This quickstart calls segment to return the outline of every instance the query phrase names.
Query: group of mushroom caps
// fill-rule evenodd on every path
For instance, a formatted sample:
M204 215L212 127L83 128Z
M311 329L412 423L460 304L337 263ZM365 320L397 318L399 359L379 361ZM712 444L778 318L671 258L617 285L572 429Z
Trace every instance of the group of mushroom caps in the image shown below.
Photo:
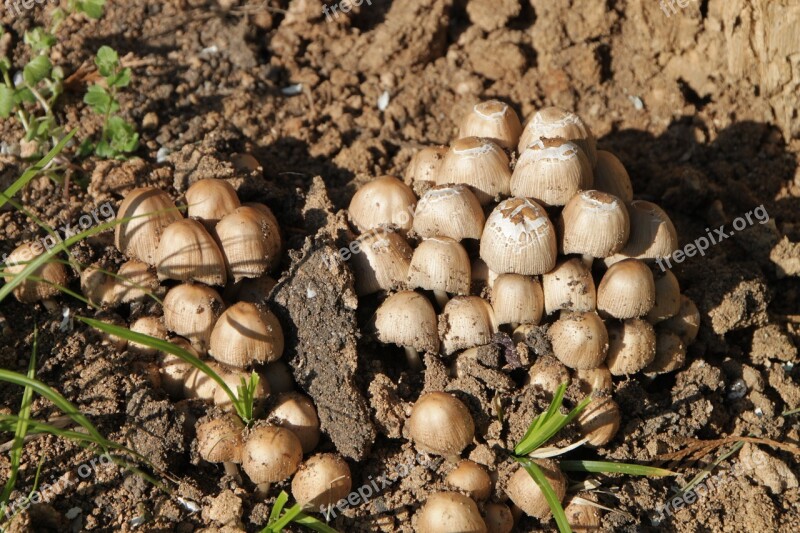
M301 503L315 505L327 495L350 491L349 465L337 454L316 454L303 463L303 456L312 452L320 441L320 422L312 399L295 391L288 367L280 361L284 346L283 331L277 318L268 308L267 299L276 282L269 276L280 264L282 245L279 224L267 205L251 203L242 205L233 187L225 180L205 179L193 183L185 193L187 215L185 219L166 192L150 187L135 189L125 197L116 216L123 221L116 227L115 244L128 259L116 276L96 265L84 270L81 281L84 293L91 301L110 309L129 302L132 308L149 295L163 293L161 282L171 282L163 301L163 317L147 315L136 318L129 329L138 333L168 340L199 358L212 358L206 362L238 397L238 385L255 371L261 376L255 394L256 414L262 414L267 404L271 407L264 418L247 429L235 412L226 391L205 373L173 354L161 354L158 382L174 398L197 398L216 404L220 409L212 410L197 423L197 451L203 460L223 464L227 473L238 478L237 463L259 489L259 495L265 495L270 483L281 482L296 473L292 485L293 496ZM156 350L134 343L128 343L129 352L155 354Z
M671 255L679 246L675 227L665 212L654 203L634 199L630 177L620 160L608 151L597 150L595 137L579 115L553 107L538 110L523 128L514 110L500 101L489 101L476 104L461 124L459 138L448 147L424 147L412 158L403 181L391 176L379 177L360 187L349 205L349 218L358 235L349 248L358 296L380 293L382 300L374 316L374 333L379 342L404 347L409 365L421 367L420 352L449 355L491 343L496 332L510 333L514 342L524 342L533 329L546 327L553 354L541 354L529 371L530 384L551 391L572 377L593 400L577 420L587 445L602 446L612 439L620 425L619 408L612 398L613 377L642 372L649 376L673 371L685 365L687 346L694 341L700 325L697 306L681 292L676 276L653 266L656 259ZM419 398L409 421L411 437L421 449L457 457L473 440L474 426L467 407L451 394L429 393ZM510 531L495 525L500 512L494 503L486 506L483 520L474 502L458 493L439 493L430 498L417 517L419 531ZM522 467L509 480L506 493L526 514L543 519L551 514L541 491ZM565 496L566 481L554 462L540 462L560 498ZM448 505L458 509L448 527L432 528ZM433 428L429 435L415 428L418 415Z

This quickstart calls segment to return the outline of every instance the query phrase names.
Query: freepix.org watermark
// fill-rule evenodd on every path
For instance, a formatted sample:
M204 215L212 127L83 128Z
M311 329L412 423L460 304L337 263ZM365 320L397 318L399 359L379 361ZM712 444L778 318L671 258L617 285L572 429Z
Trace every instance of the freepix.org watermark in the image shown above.
M13 15L19 16L23 15L23 10L28 11L32 9L34 5L48 3L55 5L59 4L60 0L5 0L4 5L7 10Z
M87 230L93 226L107 223L115 218L115 213L111 203L104 203L98 208L93 210L88 214L84 214L79 218L75 224L67 223L46 236L33 243L30 248L17 259L7 264L6 261L9 254L4 254L0 260L0 264L5 264L9 267L30 261L42 254L46 250L50 250L58 244L78 234Z
M685 9L691 3L698 3L698 0L661 0L660 5L663 12L669 17L673 14L677 13L677 8Z
M345 13L349 13L354 7L358 7L365 3L368 5L372 6L371 0L341 0L340 2L329 5L323 5L323 13L326 17L326 21L330 23L334 18L338 19L339 15L338 11Z
M702 257L709 248L734 235L736 231L741 231L750 226L754 225L756 221L761 224L765 224L771 219L763 204L754 209L733 220L732 225L735 231L727 232L724 224L712 232L710 228L706 228L707 236L699 237L693 242L674 252L669 256L661 258L657 258L656 262L663 272L672 268L672 260L677 264L681 263L687 258L693 257L699 253Z

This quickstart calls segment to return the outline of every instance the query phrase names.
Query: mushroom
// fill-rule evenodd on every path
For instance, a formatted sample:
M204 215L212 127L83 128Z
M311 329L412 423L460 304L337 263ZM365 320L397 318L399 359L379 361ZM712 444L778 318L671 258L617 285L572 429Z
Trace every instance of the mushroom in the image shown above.
M701 321L700 314L694 302L689 298L684 295L680 295L680 307L678 313L674 316L660 323L661 328L665 331L671 332L675 334L680 338L684 345L689 345L694 341L699 331Z
M212 332L215 324L225 308L222 298L217 291L209 287L193 284L182 284L173 288L167 293L163 303L164 313L164 322L167 330L187 338L195 349L201 354L207 353L209 346Z
M630 203L628 207L628 212L630 219L630 234L627 242L620 252L621 256L642 259L658 259L671 256L678 248L678 241L676 229L666 212L657 205L653 203L641 200L637 200Z
M444 456L452 460L458 456L474 440L475 426L470 412L462 402L450 394L442 392L432 392L421 395L412 408L410 417L406 424L410 436L415 445L419 450L436 455Z
M217 372L237 399L239 399L239 387L242 383L243 378L246 383L250 381L253 372L240 369L220 366ZM258 372L259 379L258 384L253 394L254 402L254 412L258 413L262 412L263 407L271 391L269 382L264 375L265 374ZM214 382L213 400L214 404L226 410L232 410L234 409L230 396L226 393L224 389Z
M599 367L606 359L609 343L607 331L603 322L595 312L572 312L562 311L560 318L549 328L548 333L551 340L554 354L563 364L572 369L587 369Z
M497 325L510 324L513 330L520 324L539 324L543 315L544 305L544 295L539 281L533 277L516 274L502 274L497 277L492 288L492 306Z
M310 398L302 394L294 392L279 394L277 402L270 412L268 419L272 424L292 431L299 439L304 453L310 452L318 445L320 438L320 421L315 407Z
M602 393L593 393L589 404L581 411L576 419L579 430L586 440L587 447L602 447L612 440L619 428L621 421L621 414L618 404L609 396Z
M156 253L163 230L175 221L181 220L182 216L166 192L153 187L135 188L128 194L120 205L117 215L117 220L121 222L115 227L115 245L122 253L131 258L138 259L152 266L156 265Z
M448 237L432 237L422 241L414 252L409 266L408 281L409 288L420 288L433 291L439 307L444 307L449 298L447 293L459 295L469 295L471 278L471 268L469 256L464 248L456 241Z
M561 248L564 254L580 254L595 258L602 258L610 256L622 250L628 240L630 229L629 216L624 204L621 200L609 194L594 190L589 190L575 195L566 205L559 219L559 233L561 237Z
M485 223L485 216L479 201L472 191L464 185L438 185L428 190L419 200L414 216L413 229L416 234L423 238L427 238L439 236L452 238L457 241L465 239L480 239Z
M412 228L414 211L417 204L416 196L410 187L397 178L390 176L383 176L374 179L363 186L355 193L349 205L348 212L350 219L359 232L363 232L380 228L397 228L402 235Z
M85 268L81 273L80 280L81 291L86 298L93 304L104 307L112 307L115 303L116 280L106 271L96 264Z
M656 352L656 335L652 325L642 319L628 319L621 322L611 322L607 327L609 338L609 347L606 362L609 372L616 376L633 374L645 368L654 360Z
M412 291L401 291L388 297L377 310L375 320L375 328L379 342L386 344L395 344L404 348L407 360L410 366L416 370L422 367L418 352L438 353L439 345L438 328L436 314L432 305L425 297Z
M239 475L236 464L242 462L243 446L243 435L244 425L235 415L229 415L224 417L207 420L198 424L196 429L199 455L204 460L211 463L223 463L226 473L239 480Z
M167 330L163 323L163 321L160 317L150 316L144 316L139 318L131 324L130 331L143 334L162 340L166 340L167 336ZM132 353L140 355L151 355L156 354L157 350L146 345L137 343L133 341L129 341L128 348Z
M484 507L484 518L487 528L487 533L511 533L514 526L514 518L512 513L508 506L502 503L493 503L487 503Z
M551 516L551 510L545 497L538 485L526 470L520 465L508 481L506 491L511 500L528 515L544 521ZM562 501L566 493L567 483L566 478L555 461L544 459L540 460L532 460L542 471L553 490L558 500Z
M225 310L216 323L210 337L209 354L219 362L236 367L243 368L256 363L272 362L280 358L284 348L283 330L276 316L268 310L246 302L238 302Z
M242 459L242 467L252 482L258 485L258 495L266 495L270 483L280 482L286 479L296 472L302 460L303 453L301 444L296 435L287 429L273 426L264 426L251 429L245 438Z
M406 170L404 181L408 186L413 187L421 182L435 182L442 162L448 150L446 146L424 147L416 153L411 160Z
M477 258L472 262L471 269L471 278L472 292L478 294L485 288L491 288L499 274L491 270L483 259Z
M136 259L131 259L123 264L118 271L114 290L113 299L115 304L128 303L136 302L144 299L149 295L159 290L159 282L157 276L149 266L145 263Z
M459 138L472 137L487 138L506 149L513 150L519 141L522 130L520 120L515 111L509 105L497 100L491 100L476 104L462 122L459 133Z
M224 259L218 245L202 224L195 219L181 219L171 224L164 229L156 253L156 269L159 280L172 279L182 281L195 281L210 285L225 285L227 277Z
M602 365L592 369L580 369L573 371L573 377L579 388L582 394L587 396L595 392L611 393L613 388L613 382L611 373L606 365Z
M459 296L450 300L445 306L439 321L439 329L443 347L445 354L450 355L456 351L486 344L490 342L497 329L496 323L491 305L480 297L470 296Z
M595 283L590 270L583 261L577 258L571 258L559 262L555 268L542 276L544 299L544 306L546 313L550 314L560 309L587 312L596 310L596 290Z
M597 190L610 194L619 198L628 205L633 199L633 190L630 178L624 166L616 156L608 151L597 150L597 161L594 167L594 183L593 187Z
M656 289L652 272L643 262L635 259L626 259L611 266L604 274L597 289L597 307L600 312L619 319L635 318L647 315L655 304Z
M676 315L680 312L681 304L681 298L679 282L675 276L671 271L667 270L655 278L655 304L646 317L651 324L655 324L663 321Z
M355 288L357 296L363 296L383 290L391 290L400 280L406 281L413 251L403 237L396 233L373 230L363 234L350 245L353 255L351 264L355 280Z
M528 385L549 394L557 390L560 385L570 383L570 373L566 366L556 358L550 355L539 356L529 370L526 382Z
M273 290L277 283L271 276L264 275L256 278L245 278L233 284L229 284L223 294L227 301L236 302L242 301L258 305L267 305L271 291Z
M223 217L241 206L240 201L233 187L227 181L220 179L207 178L198 180L190 186L185 195L188 206L188 216L200 220L210 232Z
M454 488L466 494L471 498L477 501L485 500L489 498L492 488L492 482L489 474L484 467L470 460L462 460L458 464L445 478L445 482Z
M169 396L175 399L179 399L184 397L184 385L190 373L194 368L191 364L179 357L167 352L161 354L160 363L160 378L161 386ZM199 355L187 340L180 337L170 339L171 343L185 350L199 359Z
M51 299L59 294L60 288L66 285L68 278L67 272L63 264L51 258L33 271L29 277L25 279L14 288L13 294L20 303L34 303L40 301L52 312L56 307ZM4 280L8 284L33 261L45 252L44 246L39 242L32 243L28 242L17 246L7 258L4 271Z
M540 139L531 145L520 155L511 178L510 187L512 196L531 198L544 205L551 206L563 206L579 191L591 188L593 183L592 169L587 156L577 144L560 138L553 139Z
M656 340L655 359L644 370L645 374L652 376L672 372L681 368L685 365L686 359L686 345L679 335L667 330L660 326L656 336Z
M557 253L557 243L555 229L543 208L534 201L523 198L510 198L500 203L488 217L480 244L480 256L486 263L490 269L498 273L513 273L525 275L539 275L548 272L555 266Z
M496 144L490 140L473 137L468 137L457 140L453 143L445 156L436 180L437 185L452 184L464 184L470 186L482 206L486 205L493 201L495 197L509 194L511 174L509 167L510 162L504 151Z
M215 231L225 262L228 278L236 282L246 278L257 278L274 269L280 261L282 245L278 223L270 209L262 204L247 204L224 216L215 226Z
M416 525L414 530L418 533L487 533L487 527L474 501L466 496L455 492L438 492L429 495L425 503L416 516Z
M296 501L306 509L311 510L317 510L335 505L338 501L347 497L351 491L352 485L351 473L347 462L337 454L328 453L314 455L302 464L292 480L291 489L292 495Z
M574 532L579 533L587 533L601 530L602 516L599 506L593 500L587 499L588 495L584 494L580 494L571 497L564 510L568 522Z
M554 107L547 107L538 111L530 118L522 132L518 146L518 153L522 153L532 144L541 139L551 139L558 138L574 142L580 146L586 154L592 167L596 164L597 159L596 140L590 129L577 114Z

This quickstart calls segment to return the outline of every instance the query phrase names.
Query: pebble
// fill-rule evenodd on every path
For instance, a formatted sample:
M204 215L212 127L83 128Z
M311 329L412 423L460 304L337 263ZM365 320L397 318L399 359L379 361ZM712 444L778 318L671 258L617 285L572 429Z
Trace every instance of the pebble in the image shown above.
M390 102L390 95L388 91L384 91L378 99L377 106L380 111L384 111L387 109Z
M298 83L281 88L281 93L287 96L292 96L297 95L301 93L303 89L303 85Z

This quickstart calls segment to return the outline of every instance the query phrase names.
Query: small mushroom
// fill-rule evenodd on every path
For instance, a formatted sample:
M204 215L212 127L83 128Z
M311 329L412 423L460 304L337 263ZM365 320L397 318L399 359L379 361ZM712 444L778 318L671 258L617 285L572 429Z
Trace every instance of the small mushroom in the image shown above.
M374 179L363 186L355 193L349 205L348 212L350 219L359 232L382 228L397 228L402 235L411 229L413 222L413 215L417 202L416 196L410 187L397 178L390 176L383 176Z
M135 188L128 194L120 205L117 215L117 220L121 222L115 227L115 245L122 253L131 258L138 259L152 266L156 265L156 252L164 229L174 222L181 220L182 216L169 196L162 190L151 187Z
M197 429L198 453L203 460L212 463L223 463L226 474L239 478L238 470L235 465L242 462L244 425L234 414L220 418L216 418L199 423Z
M646 367L654 360L656 353L656 335L652 325L642 319L628 319L621 322L612 322L607 325L609 340L609 346L606 364L611 374L617 376L633 374L640 371Z
M448 294L465 295L469 294L471 279L471 268L469 256L464 248L456 241L447 237L432 237L422 241L413 254L408 273L408 288L420 288L433 291L439 306L444 308L449 298Z
M459 133L459 138L471 137L488 138L504 148L511 150L515 149L522 131L522 126L519 118L515 111L508 105L498 100L490 100L475 105L462 122Z
M596 139L589 128L577 114L554 107L547 107L538 111L529 119L522 132L518 146L518 152L522 154L527 147L539 140L558 138L574 142L580 146L586 154L592 167L594 167L597 161Z
M268 418L272 424L292 431L299 438L304 453L308 453L318 446L320 438L320 421L315 406L309 397L299 393L290 392L279 395L276 405L272 409Z
M49 259L33 271L30 276L15 287L13 293L17 300L23 303L33 303L41 301L52 310L56 307L50 300L61 292L58 286L65 286L68 279L67 272L63 264L53 259ZM11 253L6 260L4 278L6 283L10 282L32 262L46 251L41 242L29 243L18 245Z
M314 455L302 464L292 480L291 489L293 498L306 509L316 511L322 508L332 506L349 495L352 487L352 481L350 469L346 461L340 455L327 453Z
M216 224L215 231L225 262L228 278L236 282L246 278L257 278L273 270L278 264L280 260L282 245L278 223L270 209L262 204L247 204L226 215Z
M594 170L594 183L593 187L597 190L610 194L619 198L628 205L633 199L633 190L630 178L624 166L616 156L608 151L597 150L597 160Z
M195 281L210 285L224 286L227 280L227 276L223 257L218 245L201 223L193 219L181 219L171 224L164 229L156 253L156 269L159 280L172 279L182 281Z
M506 491L512 502L528 515L543 520L548 519L552 514L548 503L543 493L536 482L523 467L520 465L508 481ZM567 483L566 478L555 461L543 459L533 461L542 471L552 488L558 500L562 501L566 493Z
M674 316L660 323L661 328L665 331L671 332L675 334L680 338L684 345L688 346L694 341L698 334L701 322L700 314L694 302L689 298L681 294L680 301L680 307L678 313Z
M473 440L475 432L475 427L471 414L465 405L452 395L442 392L433 392L422 395L413 406L410 417L407 422L409 434L416 447L421 451L451 458L457 457Z
M549 314L561 309L576 311L587 312L596 310L596 290L595 283L590 270L583 261L577 258L563 260L552 270L542 276L545 312Z
M491 305L480 297L470 296L459 296L450 300L445 306L442 314L439 319L439 329L444 353L448 355L460 350L491 343L492 336L497 332L497 326Z
M565 515L570 526L575 533L587 533L596 532L601 529L602 519L602 515L600 507L586 494L579 494L571 497L568 503L564 508Z
M525 275L539 275L550 271L555 266L557 253L557 242L555 229L543 208L534 201L523 198L510 198L500 203L489 216L485 225L480 245L480 256L491 270L498 273L513 273Z
M438 353L439 345L437 319L435 311L428 299L421 295L412 291L401 291L390 296L383 302L376 312L375 327L378 339L383 344L395 344L404 348L409 365L414 369L418 369L422 367L418 352Z
M143 316L134 321L130 327L130 331L143 334L162 340L166 340L167 336L167 330L161 317L149 316ZM156 354L157 350L148 346L131 341L129 341L128 348L132 353L140 355L151 355Z
M449 472L445 479L446 483L456 489L466 494L471 498L477 501L485 500L489 498L492 488L492 482L489 474L484 467L470 460L461 460L453 470Z
M248 371L241 369L220 366L217 372L237 399L239 398L239 387L244 379L246 383L251 380L252 371ZM254 413L260 413L271 391L269 382L262 373L257 373L259 377L258 384L253 394L254 400ZM214 404L225 410L232 411L234 408L230 397L220 385L214 383L213 400Z
M157 276L149 266L145 263L136 259L131 259L123 264L118 271L113 296L114 305L136 302L143 300L150 294L155 293L159 288L159 282Z
M620 252L621 256L642 259L657 259L671 256L678 248L678 241L676 229L666 212L657 205L653 203L641 200L637 200L630 203L628 209L630 220L630 234L627 242Z
M546 393L551 394L562 384L569 384L571 379L569 371L565 365L556 358L550 355L543 355L537 358L535 362L528 371L527 384Z
M397 284L406 280L413 252L411 248L403 237L397 233L378 230L373 230L365 233L351 243L350 248L353 252L351 264L355 280L355 289L358 296L363 296L383 290L391 290Z
M224 216L239 208L241 204L235 190L227 181L221 179L205 178L197 181L190 186L185 195L188 206L188 216L200 220L210 232Z
M259 493L264 495L268 488L268 484L283 481L296 472L302 460L303 453L301 444L296 435L287 429L273 426L262 426L250 430L245 438L242 459L242 467L252 482L258 485Z
M452 184L464 184L469 186L475 194L481 205L486 205L493 201L495 197L509 194L511 174L509 166L510 162L502 148L490 140L473 137L468 137L457 140L453 143L444 158L436 181L437 185Z
M599 393L593 393L590 402L578 416L576 420L579 430L586 440L587 446L596 447L604 446L613 439L619 429L621 421L621 413L618 404L609 396Z
M240 368L244 368L256 363L272 362L280 358L284 348L283 330L276 316L268 310L246 302L238 302L224 311L215 324L210 338L209 353L218 362Z
M468 497L455 492L438 492L430 495L416 516L416 523L415 532L420 533L487 533L487 527L474 501Z
M169 353L162 353L160 360L160 378L161 386L169 396L175 399L179 399L184 397L184 385L187 379L194 367L189 363L179 357ZM199 355L187 340L180 337L170 339L171 343L185 350L199 359Z
M629 238L630 226L629 216L624 204L621 200L609 194L594 190L589 190L575 195L566 205L559 219L560 248L564 254L580 254L594 258L602 258L610 256L622 250Z
M528 197L546 206L563 206L580 191L592 188L593 180L592 170L588 157L577 144L560 138L540 139L531 145L520 155L511 178L511 195L519 197Z
M84 296L91 302L96 305L104 307L112 307L115 303L115 294L117 283L113 276L112 276L98 265L90 265L81 272L80 280L81 290Z
M667 270L659 276L655 277L655 304L646 317L651 324L655 324L668 319L676 315L680 312L681 304L681 298L679 282L675 276L671 271Z
M424 147L414 155L406 170L404 177L404 182L410 187L414 187L418 185L422 182L435 182L442 162L448 150L446 146Z
M508 324L514 329L520 324L539 324L543 315L544 305L544 297L541 285L536 278L515 274L500 274L492 286L492 306L497 325Z
M221 296L212 288L197 284L181 284L171 289L167 294L163 302L164 312L164 323L169 331L187 338L195 349L201 354L207 353L215 323L222 314L225 307Z
M652 309L655 303L656 291L653 275L649 267L637 259L626 259L611 266L604 274L597 289L597 307L600 312L619 319L635 318L646 316Z
M511 533L514 526L514 518L512 513L507 504L491 502L493 503L487 503L484 507L484 518L487 528L487 533Z
M582 394L586 396L590 395L594 392L599 392L608 393L612 392L613 386L613 381L611 373L606 365L602 365L592 369L578 369L573 372L573 378L577 384Z
M570 312L562 311L560 318L549 328L548 333L551 340L554 354L563 364L572 369L587 369L599 367L606 359L609 343L608 334L604 323L595 312Z
M414 232L422 238L439 237L448 237L458 241L465 239L480 239L485 223L485 216L479 201L472 191L466 185L439 185L433 187L423 194L419 201L414 215L413 228Z
M650 376L672 372L681 368L685 365L686 359L686 345L680 336L660 326L656 336L656 347L654 360L644 369L644 373Z

